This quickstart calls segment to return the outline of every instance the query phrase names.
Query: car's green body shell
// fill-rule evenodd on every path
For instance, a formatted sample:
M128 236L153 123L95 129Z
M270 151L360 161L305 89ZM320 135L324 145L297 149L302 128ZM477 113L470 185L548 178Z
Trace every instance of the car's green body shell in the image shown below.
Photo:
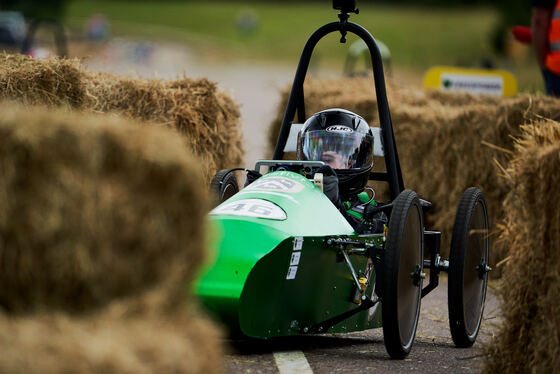
M265 338L300 334L319 323L358 307L353 301L357 288L347 265L342 259L339 248L326 245L325 237L345 236L360 241L368 241L382 247L383 235L359 236L331 202L310 180L299 174L287 171L278 171L265 175L214 209L209 216L210 255L213 259L203 270L195 285L195 291L205 307L234 332L240 332L249 337ZM332 327L328 332L347 332L381 327L381 308L378 304L371 309L362 311ZM350 259L358 276L370 276L365 294L372 296L374 286L375 272L371 270L372 262L367 256L353 255ZM278 214L276 219L247 216L251 210L262 216ZM265 199L265 206L258 205Z

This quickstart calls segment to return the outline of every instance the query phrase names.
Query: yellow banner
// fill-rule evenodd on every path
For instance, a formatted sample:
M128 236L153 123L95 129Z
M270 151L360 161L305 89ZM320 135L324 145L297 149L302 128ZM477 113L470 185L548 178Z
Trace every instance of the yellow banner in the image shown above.
M473 69L442 66L437 66L428 70L424 77L423 84L424 88L429 88L447 92L466 92L476 94L484 94L498 96L511 96L516 94L518 90L517 82L515 78L510 72L502 70L478 69Z

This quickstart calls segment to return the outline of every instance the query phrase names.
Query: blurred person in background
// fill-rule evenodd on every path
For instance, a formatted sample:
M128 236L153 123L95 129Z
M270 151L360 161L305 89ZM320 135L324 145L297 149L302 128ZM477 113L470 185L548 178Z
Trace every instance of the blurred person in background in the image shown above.
M531 25L532 43L536 53L537 60L542 71L547 94L553 96L560 96L560 0L531 0L532 10Z
M56 47L59 56L66 56L68 48L66 35L63 24L64 19L67 6L70 0L0 0L0 7L3 11L10 11L13 15L18 14L23 15L27 24L25 35L19 43L21 53L33 56L36 52L36 36L37 30L41 27L45 27L49 30L54 33ZM10 16L12 23L15 16ZM0 18L0 25L2 23ZM40 53L37 57L41 56Z

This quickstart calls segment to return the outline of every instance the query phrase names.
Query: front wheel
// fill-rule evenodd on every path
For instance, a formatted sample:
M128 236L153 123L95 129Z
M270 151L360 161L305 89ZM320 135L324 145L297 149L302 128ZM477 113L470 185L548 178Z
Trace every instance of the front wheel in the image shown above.
M418 196L414 191L405 190L395 199L389 222L386 246L385 246L383 263L382 318L384 341L387 351L392 358L401 359L407 356L412 347L417 327L420 310L423 271L423 242L424 236L422 210Z
M454 343L458 347L470 347L474 344L480 328L483 312L487 287L489 250L487 205L482 191L472 186L464 192L461 198L454 223L450 253L448 287L448 298L450 329Z
M231 170L221 170L216 173L211 181L210 186L211 195L217 206L234 195L239 191L239 187L236 178L234 174Z

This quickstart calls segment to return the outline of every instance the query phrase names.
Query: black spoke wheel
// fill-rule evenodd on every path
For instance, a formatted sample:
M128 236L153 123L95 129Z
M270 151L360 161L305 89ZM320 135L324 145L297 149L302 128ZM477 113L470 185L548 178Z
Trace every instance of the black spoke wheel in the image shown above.
M407 356L411 349L414 339L417 327L420 310L421 299L423 258L423 239L424 235L421 205L417 194L410 190L405 190L395 199L389 222L387 237L384 253L383 266L382 321L385 347L390 356L395 359L401 359Z
M450 253L448 289L449 317L451 334L456 347L469 347L474 344L480 328L483 312L487 287L489 250L487 205L482 191L472 186L464 192L461 198L454 223Z
M219 170L214 176L211 182L210 187L211 194L217 206L232 196L239 192L239 187L234 173L229 170Z

